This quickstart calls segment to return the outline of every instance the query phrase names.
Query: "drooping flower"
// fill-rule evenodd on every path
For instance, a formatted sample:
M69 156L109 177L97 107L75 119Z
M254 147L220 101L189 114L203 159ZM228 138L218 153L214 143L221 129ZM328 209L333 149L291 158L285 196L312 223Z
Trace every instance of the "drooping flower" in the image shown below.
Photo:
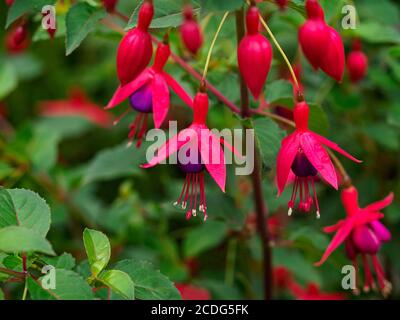
M179 283L175 284L175 286L179 291L181 295L183 300L210 300L211 296L208 290L204 288L199 287L188 284Z
M385 275L384 270L377 256L377 254L383 243L390 241L391 237L390 231L379 221L384 216L381 210L391 204L393 200L393 193L391 193L383 200L371 204L361 209L358 202L358 192L354 185L343 190L341 194L342 203L346 211L347 215L345 219L341 220L335 225L324 228L325 233L336 232L331 242L324 253L320 261L315 264L318 266L322 265L334 250L335 250L344 242L347 256L352 262L356 270L358 280L358 271L357 256L361 255L365 278L364 283L364 290L368 291L376 286L370 267L371 262L377 278L380 289L384 295L388 294L391 290L391 286Z
M117 53L117 72L121 85L124 85L135 79L146 67L151 60L152 52L152 44L151 35L147 32L154 14L154 9L151 1L146 0L143 4L139 11L138 22L137 26L126 33L119 45Z
M296 299L301 300L342 300L346 297L340 293L328 293L321 291L318 285L312 282L307 284L308 285L304 288L295 280L292 274L288 269L283 266L278 266L273 269L274 277L274 283L276 287L280 290L286 290L290 292Z
M278 195L280 195L286 186L290 174L293 173L295 177L291 199L288 203L288 214L291 215L296 202L297 194L299 194L299 201L298 208L300 211L309 212L312 205L315 205L317 217L321 216L317 197L314 182L318 174L329 184L336 189L338 189L338 178L333 164L327 152L323 146L329 147L356 162L361 162L346 152L337 145L324 137L313 132L308 129L309 108L305 101L296 103L294 110L294 117L296 128L294 132L288 136L282 141L280 150L277 159L277 175Z
M119 86L105 109L113 108L125 100L129 98L129 102L132 109L139 111L130 127L129 138L131 142L137 133L138 142L137 147L141 146L141 141L147 130L147 125L148 115L152 113L155 128L159 128L167 115L170 104L170 95L169 86L188 106L192 107L192 99L179 84L179 83L163 70L164 67L170 55L170 48L168 42L160 42L157 49L153 65L143 70L141 74L132 81L122 86ZM129 107L116 122L116 123L129 112Z
M201 29L199 25L194 17L193 13L193 9L190 5L186 5L183 11L184 21L180 29L180 33L182 41L186 47L191 53L196 54L201 47L203 42L203 37Z
M367 72L368 66L368 59L364 52L363 52L361 48L361 44L360 40L355 40L353 43L352 51L348 54L347 59L347 68L349 75L350 80L354 83L358 82L364 78Z
M102 0L103 5L106 10L106 11L111 13L115 11L115 8L118 2L118 0Z
M208 172L223 192L225 192L226 172L224 152L220 145L223 144L232 151L235 151L232 146L223 139L211 132L206 125L206 119L208 111L208 95L202 90L196 94L193 104L193 110L194 114L192 124L187 128L181 131L160 147L157 151L157 155L152 158L148 163L141 166L144 168L150 168L160 163L172 155L177 153L177 164L180 170L186 174L185 182L181 193L178 199L174 204L182 206L182 209L186 210L186 219L197 215L197 209L204 214L204 220L207 220L207 208L204 179L204 170Z
M255 6L251 6L248 10L246 16L246 23L247 33L241 40L237 51L239 68L244 80L250 91L255 99L259 97L269 72L272 60L272 55L273 55L271 46L269 42L259 31L259 9Z
M303 52L306 57L315 70L321 69L332 78L339 82L342 80L344 70L345 60L343 41L342 40L339 33L333 28L326 24L322 7L319 4L317 0L306 0L306 9L308 18L306 22L300 27L298 37Z
M87 120L100 126L104 126L105 127L110 125L112 121L111 115L100 107L88 99L85 93L81 89L77 88L74 88L70 91L68 99L62 100L45 101L41 102L39 106L41 114L47 116L55 117L60 116L78 116L86 118Z

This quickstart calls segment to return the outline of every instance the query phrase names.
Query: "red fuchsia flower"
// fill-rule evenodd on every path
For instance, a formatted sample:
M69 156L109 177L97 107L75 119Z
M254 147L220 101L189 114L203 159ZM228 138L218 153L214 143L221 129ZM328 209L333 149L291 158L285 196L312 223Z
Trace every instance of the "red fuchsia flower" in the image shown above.
M203 288L194 286L189 284L184 284L178 283L174 285L179 291L181 295L183 300L210 300L211 296L208 290Z
M269 72L272 60L272 55L273 55L271 46L269 42L259 31L259 9L255 6L251 6L248 10L246 16L246 23L247 33L240 42L237 53L238 55L238 60L239 68L245 82L255 99L259 97Z
M277 173L278 197L282 192L286 186L290 174L293 173L295 177L291 199L288 203L288 214L291 215L296 201L297 194L299 193L299 201L298 208L300 211L309 212L313 203L316 208L316 214L319 219L320 211L317 197L314 182L318 174L329 184L336 189L338 189L338 181L336 171L328 154L323 146L329 147L356 162L361 162L346 152L337 145L324 137L313 132L308 129L309 108L305 101L296 103L294 110L294 119L296 127L295 131L284 139L283 139L277 159Z
M231 151L236 152L231 145L211 132L206 125L206 119L208 111L208 95L202 90L194 97L193 108L194 116L192 124L187 128L181 131L169 140L157 150L157 155L151 159L148 163L141 166L144 168L152 167L160 163L173 154L179 152L177 164L180 170L186 174L185 182L179 198L173 205L181 205L182 209L186 210L186 218L189 219L197 214L197 209L204 214L204 220L207 220L207 206L205 193L204 176L204 169L206 169L222 191L225 192L226 172L224 152L221 147L221 143L228 147Z
M322 292L319 288L317 284L313 283L309 283L306 288L304 288L294 280L292 275L290 271L286 268L282 266L274 267L274 279L275 285L278 289L283 290L288 290L296 299L301 300L342 300L346 297L340 293L328 293Z
M30 41L28 31L26 24L22 24L14 27L11 31L6 34L5 41L6 48L9 53L16 54L24 52L29 46L30 45Z
M118 2L118 0L102 0L103 5L106 10L106 11L111 13L115 11L115 8Z
M137 27L127 32L119 44L117 55L117 74L122 86L135 79L146 67L150 61L152 54L152 44L151 35L147 32L154 14L154 9L151 1L147 0L143 4L139 12Z
M186 5L183 11L184 21L180 29L180 33L182 41L186 47L191 53L196 54L201 47L203 42L203 37L201 29L199 25L194 17L192 8L190 5Z
M112 121L111 115L99 106L90 101L82 90L78 88L73 88L70 92L68 99L64 100L44 101L40 103L40 111L42 115L49 116L80 116L85 118L91 122L100 126L106 127L110 125Z
M360 40L355 40L353 43L353 47L351 52L347 55L347 69L349 74L350 80L354 83L358 82L364 78L367 72L368 66L368 59L364 52L362 51L361 44Z
M339 33L333 28L326 24L324 17L324 13L322 8L319 4L317 0L307 0L306 7L308 18L304 25L299 30L299 41L303 52L306 57L315 70L321 69L332 78L339 82L342 80L345 62L344 48L342 40Z
M364 284L364 290L369 291L371 287L374 288L375 284L368 260L370 259L380 287L384 295L388 294L391 289L391 284L387 280L382 266L379 261L377 254L383 243L391 240L391 232L379 221L384 215L380 211L392 203L393 199L393 193L391 193L383 200L371 204L361 209L358 202L358 192L354 185L343 190L341 194L342 202L347 214L346 218L340 221L335 225L324 228L325 233L336 232L331 242L328 246L321 259L316 265L319 266L323 264L333 251L337 248L344 242L347 256L352 261L357 273L358 280L358 271L357 256L361 254L365 277Z
M14 0L5 0L5 3L9 6L11 6L13 4Z
M163 69L170 55L170 48L168 43L160 42L158 46L153 66L145 69L139 76L132 81L118 88L114 95L105 109L112 109L123 101L128 98L131 108L139 112L130 127L129 140L132 141L138 131L137 138L138 138L137 147L141 145L142 140L147 130L147 125L148 115L152 112L155 128L159 128L167 115L170 104L170 92L168 86L189 106L192 107L192 99L179 84L169 75ZM129 111L128 109L115 123L122 119Z

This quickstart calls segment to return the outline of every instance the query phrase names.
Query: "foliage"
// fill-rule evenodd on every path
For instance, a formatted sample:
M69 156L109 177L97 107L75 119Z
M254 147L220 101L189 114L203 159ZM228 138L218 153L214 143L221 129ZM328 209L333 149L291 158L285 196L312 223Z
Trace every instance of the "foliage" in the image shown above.
M33 40L28 50L12 55L3 46L0 50L0 227L0 299L21 299L26 285L29 299L181 299L175 283L193 283L207 289L215 299L262 299L261 244L248 219L254 214L249 178L234 175L234 165L228 167L227 194L220 193L212 180L207 180L210 219L205 223L200 219L185 220L182 212L172 206L183 182L182 174L172 165L149 170L140 169L146 149L126 148L126 128L130 119L124 120L117 126L103 126L79 114L53 117L43 115L40 105L43 101L64 100L70 88L79 87L99 106L105 106L118 84L115 67L116 49L121 36L104 22L110 17L96 0L68 2L62 7L57 4L58 26L56 37L51 41L40 25L40 8L45 4L54 4L55 0L16 0L10 8L0 1L0 26L0 41L4 44L7 33L22 15L29 18L29 33ZM336 84L322 73L313 71L305 59L299 58L296 33L305 16L304 0L291 1L287 11L280 11L272 0L259 4L261 11L268 13L268 24L290 59L302 65L302 80L311 109L310 128L337 142L363 160L362 167L343 161L362 197L361 205L373 202L394 189L396 202L386 212L385 222L393 234L392 244L386 246L383 253L389 274L398 275L400 271L399 240L400 159L399 155L400 113L399 93L400 79L400 6L395 0L357 1L360 26L354 30L343 30L340 26L342 5L350 1L321 0L329 23L342 33L348 52L354 36L360 37L369 60L368 76L356 86L345 77L342 84ZM280 143L290 128L266 117L254 116L248 125L254 129L263 164L263 191L270 213L284 226L273 243L273 264L286 266L301 283L316 282L326 291L341 291L341 266L347 263L343 250L334 254L323 267L314 267L330 238L321 232L322 227L332 224L344 216L339 194L322 185L318 187L322 216L317 222L312 216L295 216L287 223L286 206L290 193L277 198L273 172ZM181 22L182 1L154 0L156 11L151 27L152 34L160 40L169 28L171 49L197 70L202 70L213 35L224 11L231 12L213 51L208 80L236 105L240 104L236 51L235 11L245 5L243 0L193 0L196 15L204 31L204 44L196 57L191 57L182 46L177 30ZM274 60L263 97L271 110L278 105L293 109L292 83L281 79L287 68L275 47ZM210 111L208 122L210 128L236 128L244 124L210 93ZM130 16L128 21L111 17L122 31L135 26L141 1L120 0L118 10ZM192 96L198 87L198 82L170 60L166 68ZM188 125L193 114L180 107L184 104L172 93L170 117ZM56 289L45 289L43 283L48 279L42 268L47 265L55 266ZM10 270L19 274L23 271L25 258L30 275L15 285L10 284ZM393 277L393 298L400 297L399 278ZM127 103L110 112L115 118L127 108ZM251 109L258 108L257 102L252 100Z

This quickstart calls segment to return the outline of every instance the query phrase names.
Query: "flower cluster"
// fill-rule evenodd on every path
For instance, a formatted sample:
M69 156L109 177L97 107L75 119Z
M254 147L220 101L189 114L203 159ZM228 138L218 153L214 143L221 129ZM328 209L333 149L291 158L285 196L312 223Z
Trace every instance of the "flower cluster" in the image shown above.
M171 54L167 36L158 44L153 65L148 67L152 54L152 39L149 29L154 13L152 1L145 1L139 11L137 27L129 31L123 38L119 46L117 56L117 72L120 84L106 109L114 108L125 100L129 100L130 108L120 116L120 120L131 108L138 113L130 126L129 141L137 137L138 148L147 130L148 114L152 114L154 127L159 129L166 117L170 106L170 88L193 112L193 123L158 148L154 157L141 167L148 168L158 165L176 153L183 154L190 160L184 162L178 157L177 167L187 175L181 193L175 204L185 210L187 219L201 212L206 221L208 211L205 193L205 171L213 178L221 190L225 192L226 172L223 146L236 153L232 146L209 130L206 124L209 105L205 82L206 66L199 92L192 99L180 84L163 69ZM320 218L320 208L315 185L316 181L324 182L337 190L341 183L329 148L357 163L361 162L333 142L309 129L310 108L304 98L304 85L299 81L300 69L299 65L295 72L290 66L295 99L292 117L294 121L295 131L283 139L277 158L276 177L279 197L289 183L293 184L291 197L288 203L288 216L296 209L308 213L315 206L316 217ZM381 290L386 293L390 287L380 263L376 255L382 243L390 240L390 233L379 220L383 215L379 211L391 202L393 196L360 210L356 190L348 177L343 177L346 189L342 191L342 200L348 216L333 227L325 228L326 232L337 232L318 265L322 264L343 241L346 245L346 253L356 267L356 259L359 254L362 258L365 276L365 291L374 286L374 280L367 261L371 260ZM343 42L339 33L325 22L323 9L317 0L306 0L307 21L299 28L298 35L299 44L305 56L315 70L320 69L338 82L342 81L346 62ZM273 54L272 46L260 30L260 14L255 1L251 1L245 17L246 31L237 48L237 60L242 79L256 101L261 97L270 70ZM190 4L183 8L183 23L179 29L182 43L195 56L203 42L202 32ZM356 83L365 76L369 61L361 49L361 42L355 38L352 50L347 57L347 68L350 81ZM290 276L285 275L285 284L295 296L302 299L313 298L342 298L337 295L322 294L316 285L311 284L305 289L299 287ZM103 1L109 12L115 11L115 1ZM288 1L276 1L282 10L288 5Z

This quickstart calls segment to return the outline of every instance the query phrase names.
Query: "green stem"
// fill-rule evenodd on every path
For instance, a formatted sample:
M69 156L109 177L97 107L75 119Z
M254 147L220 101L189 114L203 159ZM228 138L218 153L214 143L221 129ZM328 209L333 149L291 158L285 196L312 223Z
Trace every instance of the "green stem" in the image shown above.
M203 78L204 81L206 78L209 65L211 57L212 52L219 34L226 19L229 13L229 11L228 11L226 12L225 12L222 18L215 34L212 41L208 52L204 69L202 78Z
M235 238L233 238L229 240L228 247L226 262L226 264L225 283L231 286L232 285L234 281L235 269L236 258L237 246L238 240Z

